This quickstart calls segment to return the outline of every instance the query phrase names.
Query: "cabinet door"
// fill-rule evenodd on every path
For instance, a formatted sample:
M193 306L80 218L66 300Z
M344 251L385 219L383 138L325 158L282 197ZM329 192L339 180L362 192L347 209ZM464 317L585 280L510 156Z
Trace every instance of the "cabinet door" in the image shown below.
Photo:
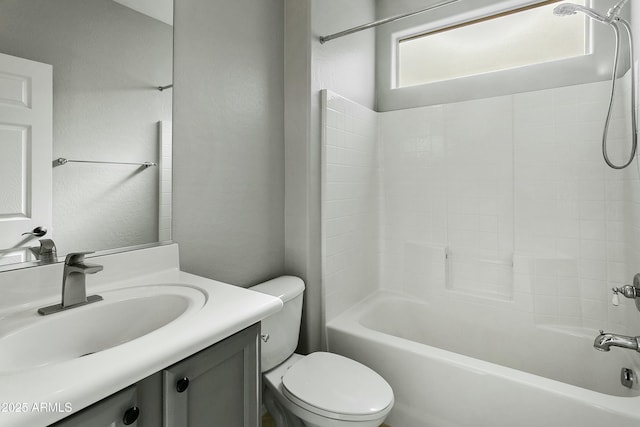
M137 416L135 411L141 411L137 406L137 397L136 386L132 386L117 393L85 409L80 412L52 425L51 427L122 427L126 426L137 427L141 427L139 412Z
M256 324L187 359L172 366L163 371L164 403L164 427L202 427L206 426L243 427L259 427L260 389L260 376L259 341L260 325Z

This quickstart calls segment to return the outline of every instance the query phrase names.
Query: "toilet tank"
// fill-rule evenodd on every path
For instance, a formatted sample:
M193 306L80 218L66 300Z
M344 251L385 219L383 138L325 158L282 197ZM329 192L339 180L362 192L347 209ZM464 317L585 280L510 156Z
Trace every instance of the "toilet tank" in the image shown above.
M261 360L262 372L267 371L280 364L293 354L297 346L299 337L303 299L304 283L300 278L293 276L282 276L254 286L248 289L281 298L284 305L282 310L262 320L262 331Z

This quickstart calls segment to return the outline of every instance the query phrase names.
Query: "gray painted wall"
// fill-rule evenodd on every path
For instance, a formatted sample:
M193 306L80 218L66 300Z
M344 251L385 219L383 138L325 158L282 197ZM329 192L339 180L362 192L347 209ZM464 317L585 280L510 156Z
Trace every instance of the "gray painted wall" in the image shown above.
M175 0L174 131L174 160L173 237L180 245L181 267L186 271L237 285L248 286L283 273L284 257L283 27L283 0L237 0L233 1Z
M109 0L1 0L0 5L0 52L53 65L54 158L61 157L84 160L157 161L157 121L171 119L171 92L160 93L155 87L172 80L172 27ZM158 241L158 180L157 167L136 173L136 166L67 164L53 169L53 234L60 256L70 251L110 249Z

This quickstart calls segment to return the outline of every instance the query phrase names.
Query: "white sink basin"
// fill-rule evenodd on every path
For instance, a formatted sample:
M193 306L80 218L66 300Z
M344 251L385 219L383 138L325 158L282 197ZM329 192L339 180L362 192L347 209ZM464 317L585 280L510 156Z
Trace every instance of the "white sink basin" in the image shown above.
M38 306L8 314L0 318L0 373L9 373L48 365L91 355L131 341L153 332L189 313L201 310L207 299L203 292L195 288L182 285L152 285L98 292L105 300L46 316L42 316L36 313Z

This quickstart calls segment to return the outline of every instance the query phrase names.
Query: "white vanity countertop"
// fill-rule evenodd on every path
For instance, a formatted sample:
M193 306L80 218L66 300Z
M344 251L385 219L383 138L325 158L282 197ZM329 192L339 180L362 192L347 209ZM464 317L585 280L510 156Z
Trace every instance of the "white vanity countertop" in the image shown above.
M115 347L82 357L16 372L0 372L0 425L4 427L21 426L45 426L71 415L67 410L71 408L74 413L128 386L226 338L278 311L283 307L280 299L231 285L182 272L176 267L134 276L129 275L125 280L111 281L87 288L88 294L115 289L149 285L177 284L197 288L205 294L206 302L202 308L182 317L146 335ZM30 303L34 309L57 301L49 296ZM0 306L0 323L4 314L16 308ZM96 258L87 261L95 264L104 261L106 272L109 261ZM21 310L27 307L26 303L18 306ZM0 276L0 286L5 285ZM41 405L48 405L40 412ZM111 273L108 278L116 277ZM88 277L88 283L94 277ZM177 246L174 250L177 257Z

